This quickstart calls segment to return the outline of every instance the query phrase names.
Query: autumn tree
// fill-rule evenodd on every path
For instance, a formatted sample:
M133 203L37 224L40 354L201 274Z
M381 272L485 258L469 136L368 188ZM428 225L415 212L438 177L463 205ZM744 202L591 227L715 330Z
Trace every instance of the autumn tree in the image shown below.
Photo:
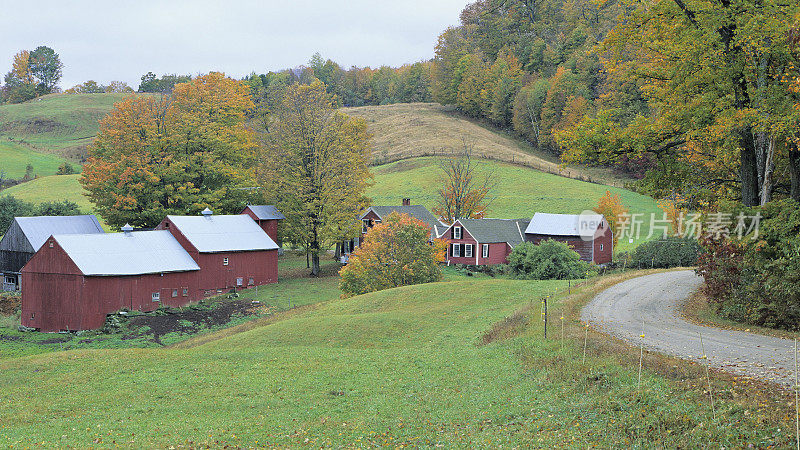
M245 125L246 112L253 108L247 85L218 73L212 73L175 86L171 95L129 97L115 105L114 109L101 121L98 136L90 148L90 156L80 180L95 208L109 225L118 226L127 223L139 227L154 227L168 214L196 214L207 207L221 213L239 213L254 185L255 144L252 130Z
M348 264L340 272L340 287L345 297L402 286L439 281L442 275L438 264L445 260L447 244L443 240L435 239L431 242L430 227L407 215L394 212L370 229L359 247L351 254Z
M619 220L621 216L628 213L628 209L624 205L619 194L611 194L611 192L607 190L604 196L599 199L598 205L592 210L604 216L610 227L611 227L613 239L613 248L616 248L619 238Z
M37 95L43 95L55 92L62 75L62 71L63 65L58 54L51 48L46 46L40 46L29 53L29 70L36 82Z
M472 157L472 147L465 142L462 154L443 160L440 164L443 174L442 186L439 190L433 213L439 216L445 223L451 223L460 218L483 218L491 202L489 195L496 184L493 179L493 172L481 173L480 166Z
M271 127L264 138L265 146L260 165L260 178L267 200L275 203L286 217L281 226L294 241L310 252L312 257L312 275L319 275L319 255L337 242L357 234L360 226L356 219L358 212L367 204L364 193L372 177L367 167L370 156L369 137L365 120L350 117L338 111L323 84L318 81L309 85L293 84L287 88L285 95L275 111Z

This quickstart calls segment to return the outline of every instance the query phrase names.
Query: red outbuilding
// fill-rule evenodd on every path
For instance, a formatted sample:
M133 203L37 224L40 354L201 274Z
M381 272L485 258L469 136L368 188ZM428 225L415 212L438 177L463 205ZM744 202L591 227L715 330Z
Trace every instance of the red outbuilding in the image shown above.
M201 298L197 285L200 267L168 231L151 231L135 232L127 225L123 233L56 235L49 237L38 251L22 269L22 325L48 332L94 329L101 327L109 313L122 309L152 311L161 305L180 306Z
M499 219L488 218L484 219L458 219L450 227L446 229L441 237L449 242L447 257L448 263L473 265L490 265L507 263L507 257L516 245L524 242L524 231L528 223L526 219Z
M567 243L580 255L582 260L599 264L611 263L613 256L613 240L612 231L604 216L597 214L583 214L579 215L563 214L536 213L525 230L525 240L536 244L547 239L551 239Z
M278 221L286 218L274 205L247 205L241 213L250 216L269 236L272 240L278 243Z
M201 274L198 280L199 287L205 296L221 293L225 290L277 282L277 268L278 246L262 228L248 215L215 215L207 208L201 216L167 216L157 228L159 230L168 230L188 252L201 269Z

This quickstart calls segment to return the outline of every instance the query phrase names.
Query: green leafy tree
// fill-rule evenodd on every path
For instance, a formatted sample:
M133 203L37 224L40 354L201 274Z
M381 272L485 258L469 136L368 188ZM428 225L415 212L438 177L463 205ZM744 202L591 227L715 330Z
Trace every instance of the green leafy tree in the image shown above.
M361 245L350 257L348 264L340 272L340 287L345 297L402 286L439 281L442 275L438 264L444 260L446 252L446 243L436 238L431 245L430 227L407 215L393 212L381 223L370 229Z
M269 130L264 137L265 144L260 167L260 179L267 200L276 204L286 217L281 226L292 240L310 252L312 259L312 275L319 275L319 255L344 238L355 236L358 232L357 214L366 204L364 193L371 177L367 165L370 156L369 137L364 120L352 118L338 111L322 83L317 81L309 85L294 84L289 86L283 99L272 113L275 117Z
M36 90L38 95L43 95L52 93L56 91L62 75L63 64L60 59L58 54L51 48L46 46L40 46L30 52L29 61L29 71L36 81Z
M508 267L513 276L524 279L577 279L587 277L595 272L591 264L580 259L580 255L565 243L549 239L536 244L526 242L515 247L508 257Z

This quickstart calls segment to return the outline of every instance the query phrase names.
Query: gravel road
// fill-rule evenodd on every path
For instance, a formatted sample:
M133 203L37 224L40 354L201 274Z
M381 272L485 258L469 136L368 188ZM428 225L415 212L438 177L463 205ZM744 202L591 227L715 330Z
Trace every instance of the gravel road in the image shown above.
M645 348L700 362L701 350L701 336L710 365L735 374L759 378L788 386L794 385L794 340L763 336L746 332L725 330L691 323L680 316L680 307L699 286L702 280L691 271L673 271L634 278L613 286L596 296L582 311L581 317L584 322L588 321L592 328L620 338L638 347L643 341Z

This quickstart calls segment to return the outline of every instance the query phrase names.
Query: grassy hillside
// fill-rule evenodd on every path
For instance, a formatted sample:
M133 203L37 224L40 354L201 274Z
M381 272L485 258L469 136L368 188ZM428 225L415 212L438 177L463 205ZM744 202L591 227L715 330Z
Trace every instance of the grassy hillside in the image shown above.
M529 218L536 212L563 213L578 214L597 205L597 201L607 190L620 195L625 206L633 213L645 213L647 218L640 239L632 243L620 241L618 250L628 250L646 239L649 228L650 213L662 214L655 200L649 197L623 189L579 181L509 164L486 161L479 165L479 173L492 172L497 185L493 192L494 199L489 208L489 216L501 218ZM421 204L432 210L437 197L436 191L441 181L441 170L434 157L405 160L373 168L376 184L369 189L368 194L376 205L398 205L403 197L410 197L413 203Z
M533 299L552 292L565 283L498 280L476 280L405 287L328 303L277 322L194 347L155 349L72 351L0 361L0 446L86 447L91 446L156 447L368 446L537 447L746 447L749 441L759 446L786 445L792 438L783 432L792 421L783 411L766 419L761 412L746 410L729 394L716 399L716 420L702 391L671 382L645 369L641 391L637 393L637 372L593 351L582 365L580 341L542 341L537 309L493 327ZM511 339L492 340L505 334Z
M35 151L29 148L11 141L4 141L0 140L0 175L6 178L20 178L25 174L27 165L30 164L34 167L34 175L43 176L54 175L61 164L67 160L54 154ZM81 169L77 164L73 164L75 170Z
M589 179L611 185L623 186L624 180L616 176L608 169L579 167L560 168L556 156L540 151L515 136L467 118L450 107L426 103L412 103L359 107L342 109L345 113L365 119L373 136L373 157L378 164L416 156L441 155L463 150L464 142L471 144L475 155L525 165L547 172L580 179Z
M73 175L51 176L43 177L0 191L0 195L10 195L22 200L35 203L39 203L45 201L54 201L69 200L77 203L83 212L87 213L91 213L93 208L90 202L83 194L83 190L78 182L79 174Z
M98 120L105 116L111 109L114 104L131 94L52 94L25 103L4 105L0 106L0 141L5 142L10 138L19 144L36 151L54 153L73 160L81 158L85 153L86 148L98 131Z

